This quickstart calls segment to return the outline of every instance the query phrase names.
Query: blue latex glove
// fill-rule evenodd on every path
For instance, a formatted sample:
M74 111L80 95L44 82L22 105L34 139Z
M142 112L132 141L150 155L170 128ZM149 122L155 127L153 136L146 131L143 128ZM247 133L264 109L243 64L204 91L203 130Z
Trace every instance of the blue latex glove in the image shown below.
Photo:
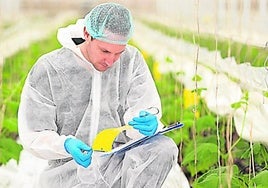
M86 168L87 167L91 164L92 154L92 148L80 140L79 139L71 138L67 138L64 143L65 150L72 155L73 159L80 165Z
M132 119L133 120L127 123L132 126L136 129L141 133L144 135L149 136L153 135L156 131L158 126L158 122L156 116L145 111L140 111L139 116L140 117L135 117Z

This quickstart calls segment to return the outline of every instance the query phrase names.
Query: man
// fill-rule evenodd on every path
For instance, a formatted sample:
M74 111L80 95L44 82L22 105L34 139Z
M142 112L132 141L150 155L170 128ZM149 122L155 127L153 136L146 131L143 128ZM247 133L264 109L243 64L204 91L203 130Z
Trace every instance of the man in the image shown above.
M28 75L23 89L18 116L19 120L19 134L24 148L40 158L49 160L48 168L42 172L37 187L63 188L80 187L111 187L118 188L161 187L171 168L176 163L178 152L176 144L169 138L161 135L127 151L106 156L99 156L91 147L94 139L98 132L108 128L122 126L128 124L134 127L118 137L114 144L119 145L143 135L152 135L161 128L161 103L150 72L140 52L135 48L127 44L132 35L133 27L130 11L121 5L113 3L104 3L93 8L81 23L73 27L61 28L58 33L58 38L63 47L40 57ZM77 46L72 40L73 28L80 32L84 41ZM160 109L160 113L156 116L144 110L153 107Z

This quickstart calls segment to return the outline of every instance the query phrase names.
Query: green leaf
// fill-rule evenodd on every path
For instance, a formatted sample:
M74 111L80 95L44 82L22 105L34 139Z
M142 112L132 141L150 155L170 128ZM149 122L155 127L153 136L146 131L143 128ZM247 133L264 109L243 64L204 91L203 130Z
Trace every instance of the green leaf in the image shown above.
M212 188L225 187L223 188L228 187L228 182L227 181L228 179L230 180L229 184L230 183L232 188L247 188L246 184L240 180L240 178L236 176L229 177L228 173L221 173L221 176L219 176L219 171L215 171L215 170L213 171L209 171L203 178L202 176L196 180L193 184L193 188L207 188L208 186Z
M267 188L268 186L268 171L266 170L261 172L251 179L251 183L254 184L255 182L256 188Z
M3 138L3 136L0 140L0 164L6 164L10 159L14 159L18 161L19 159L20 153L23 148L22 146L12 139L8 138Z
M267 161L268 155L267 150L265 146L259 143L254 143L252 146L253 149L250 148L248 142L245 142L244 147L245 148L238 148L237 146L237 149L240 149L240 158L243 159L247 159L251 157L253 151L255 163L260 163L258 164L267 163Z
M9 105L12 110L17 110L19 105L19 102L17 101L7 101L6 104L8 107Z
M211 128L211 129L215 128L215 126L216 118L214 116L210 115L206 115L204 116L203 116L197 119L196 123L197 127L197 132L199 133L207 129Z
M211 188L212 187L224 187L222 188L228 187L228 183L227 180L231 178L231 187L234 188L247 188L245 181L243 181L243 179L239 177L239 168L235 165L234 165L230 167L226 166L224 166L220 168L210 170L202 175L193 183L193 187L196 188L207 188L209 184ZM232 171L232 177L230 177L230 173L226 172L229 170L231 173ZM221 176L218 175L222 174L221 175ZM219 185L220 183L221 185L221 186Z
M173 63L173 61L168 55L165 59L166 62L169 63Z
M16 133L18 132L18 128L17 123L18 123L16 118L7 118L9 119L4 119L3 124L3 128L7 129L8 131L12 133Z
M189 132L187 128L185 127L182 128L177 130L171 131L166 133L165 135L173 139L173 140L177 145L182 142L185 142L189 140Z
M194 182L193 187L196 188L194 187L203 188L207 188L208 186L208 185L212 188L212 187L216 187L214 188L218 187L218 185L219 179L218 174L214 173L215 174L211 174L206 177L203 181L200 182L196 181L198 182Z
M248 103L244 101L241 101L231 104L231 107L234 109L238 109L244 104L248 105L246 104Z
M201 76L196 74L195 76L194 74L194 78L193 76L192 81L197 81L198 82L202 80L202 77Z
M183 118L184 122L186 120L194 120L195 119L194 114L190 109L188 109L184 111Z
M198 96L201 96L202 92L202 91L206 91L208 89L206 88L198 88L191 90L196 93L197 93Z
M263 96L267 98L268 98L268 92L267 91L263 91Z
M6 102L5 117L7 116L10 117L17 117L17 113L19 105L19 102L17 101L8 101Z
M197 145L196 152L193 149L191 152L187 153L183 160L182 165L187 167L191 174L192 175L196 174L195 170L196 168L197 172L204 172L210 168L210 167L216 163L217 163L217 153L218 151L217 146L216 144L208 143L202 143ZM196 165L195 163L195 157L197 161Z

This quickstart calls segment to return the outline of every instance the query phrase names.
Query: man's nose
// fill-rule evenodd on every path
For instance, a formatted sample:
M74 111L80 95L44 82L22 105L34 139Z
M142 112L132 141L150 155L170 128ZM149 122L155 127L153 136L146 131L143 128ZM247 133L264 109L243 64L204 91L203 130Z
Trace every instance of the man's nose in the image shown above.
M108 66L112 66L116 60L117 60L115 55L108 55L110 56L106 57L106 61L105 62Z

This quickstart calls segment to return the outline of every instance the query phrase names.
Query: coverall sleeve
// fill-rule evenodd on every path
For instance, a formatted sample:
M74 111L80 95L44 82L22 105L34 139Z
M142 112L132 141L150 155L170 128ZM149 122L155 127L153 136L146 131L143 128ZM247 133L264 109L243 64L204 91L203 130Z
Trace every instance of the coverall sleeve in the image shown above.
M22 91L20 104L18 114L18 124L19 134L20 140L24 148L29 151L36 156L47 160L65 158L71 156L64 150L64 142L67 136L63 135L60 136L57 132L57 127L55 122L56 116L56 107L53 102L51 93L49 85L49 81L45 65L39 62L33 67L26 80Z
M125 122L129 122L133 117L138 116L141 110L145 110L151 107L156 107L159 109L159 113L157 114L158 122L158 131L163 128L163 125L160 120L162 115L161 103L160 99L155 83L153 79L150 71L142 55L139 51L137 51L135 56L136 57L132 59L133 61L133 70L131 79L130 83L131 83L127 97L127 102L128 108L124 116L124 120ZM127 130L127 135L132 138L137 138L141 136L143 136L136 130L129 130L128 132Z

